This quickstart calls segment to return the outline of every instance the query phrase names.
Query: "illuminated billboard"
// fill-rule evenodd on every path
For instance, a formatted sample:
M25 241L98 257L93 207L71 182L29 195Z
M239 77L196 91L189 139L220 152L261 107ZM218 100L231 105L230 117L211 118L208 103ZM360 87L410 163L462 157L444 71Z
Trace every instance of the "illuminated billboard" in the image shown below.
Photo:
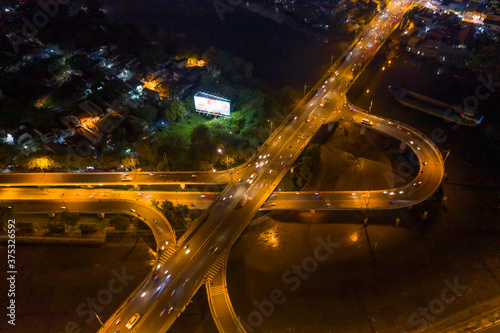
M203 92L199 92L194 95L195 108L197 112L204 113L211 115L221 116L228 117L230 116L230 100L226 99Z

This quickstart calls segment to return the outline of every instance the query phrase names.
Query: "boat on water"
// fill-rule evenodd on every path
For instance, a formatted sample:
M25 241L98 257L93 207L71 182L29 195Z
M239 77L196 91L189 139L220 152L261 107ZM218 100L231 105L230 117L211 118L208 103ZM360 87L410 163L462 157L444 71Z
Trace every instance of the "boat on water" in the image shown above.
M400 87L388 86L388 88L391 93L401 104L432 115L460 124L470 126L476 126L480 124L483 118L483 115L467 109L463 109L416 93Z

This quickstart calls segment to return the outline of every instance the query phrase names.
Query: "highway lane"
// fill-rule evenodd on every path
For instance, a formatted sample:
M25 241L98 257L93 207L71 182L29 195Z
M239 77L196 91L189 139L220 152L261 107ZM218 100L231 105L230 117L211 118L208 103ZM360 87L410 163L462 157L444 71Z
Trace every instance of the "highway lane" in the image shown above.
M150 205L146 203L121 199L117 200L110 199L108 200L88 200L75 198L75 200L47 199L13 200L7 196L2 196L2 203L14 207L17 212L32 214L38 213L45 214L55 212L61 212L66 210L74 212L97 213L121 213L131 215L139 218L149 225L157 242L158 246L164 245L167 240L170 245L175 244L175 235L170 225L167 220L161 212Z
M310 209L327 210L346 209L350 210L367 209L387 209L405 207L425 198L428 190L423 185L433 172L429 169L427 173L421 174L407 184L396 189L389 190L343 191L304 191L294 192L274 191L262 206L261 210L306 210ZM219 192L190 192L138 191L107 189L54 188L47 189L29 188L0 188L0 197L4 200L62 200L60 203L86 200L90 202L102 200L127 200L131 202L136 201L146 204L151 204L152 200L162 201L168 200L177 204L185 204L188 208L209 209ZM432 168L434 166L427 164L428 168ZM395 204L390 204L391 200Z
M66 185L98 185L102 184L111 185L125 185L129 184L134 185L157 184L177 184L181 183L188 184L224 184L230 182L230 175L228 171L206 172L198 172L85 172L81 173L77 172L71 173L0 173L0 186L55 186L63 184Z
M58 188L54 187L48 188L25 188L27 187L15 188L9 187L7 188L0 188L0 199L5 200L62 200L65 202L85 200L89 202L103 200L127 200L131 202L136 201L151 205L152 201L156 200L160 202L167 200L171 201L175 204L183 204L192 209L196 208L207 209L213 203L215 196L219 194L218 192L186 192L180 191L176 192L152 191L145 191L135 190L137 191L98 188L92 189L70 188Z

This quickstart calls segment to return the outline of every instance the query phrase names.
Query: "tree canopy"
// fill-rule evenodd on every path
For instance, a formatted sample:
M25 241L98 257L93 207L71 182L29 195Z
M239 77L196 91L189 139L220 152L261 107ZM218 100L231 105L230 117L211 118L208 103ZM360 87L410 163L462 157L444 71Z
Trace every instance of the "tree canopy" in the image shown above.
M120 215L114 215L111 219L110 221L114 228L119 231L123 231L127 230L130 226L130 219L128 216Z

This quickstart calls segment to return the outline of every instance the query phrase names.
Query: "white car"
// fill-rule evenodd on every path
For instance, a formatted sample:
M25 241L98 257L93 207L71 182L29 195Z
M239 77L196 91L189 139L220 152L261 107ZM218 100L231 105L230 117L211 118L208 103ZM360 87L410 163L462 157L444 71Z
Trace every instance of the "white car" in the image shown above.
M362 119L361 122L362 123L366 125L371 126L373 125L372 122L366 119Z
M136 323L139 319L140 318L140 314L139 313L135 313L130 319L127 323L126 326L128 329L131 329Z

